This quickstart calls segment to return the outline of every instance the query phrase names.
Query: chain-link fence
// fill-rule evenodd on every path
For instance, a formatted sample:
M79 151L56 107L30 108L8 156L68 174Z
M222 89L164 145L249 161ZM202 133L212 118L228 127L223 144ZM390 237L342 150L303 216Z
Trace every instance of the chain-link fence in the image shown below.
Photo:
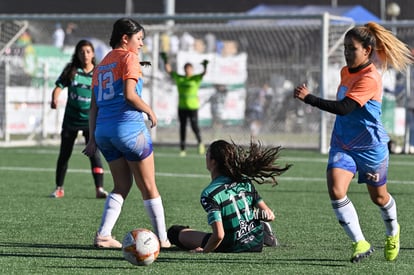
M173 66L179 73L183 71L183 65L187 62L193 63L196 72L201 70L201 61L205 59L210 61L199 95L201 102L199 117L204 142L208 143L215 138L231 138L239 142L248 142L253 135L266 144L281 145L296 148L318 148L323 152L327 147L333 116L319 111L292 98L292 91L295 86L304 82L316 93L328 98L334 98L339 80L339 69L344 63L342 50L343 36L348 29L354 25L350 19L326 15L284 16L206 15L200 14L175 16L131 16L144 25L146 32L145 45L140 58L153 64L144 71L145 100L152 105L158 117L159 124L153 132L154 142L178 144L177 107L177 92L175 86L163 69L159 56L160 51L168 53ZM98 61L110 50L108 43L113 23L120 15L64 16L43 15L40 19L35 16L23 19L29 26L4 53L1 60L4 68L5 88L0 93L5 95L0 102L5 111L0 117L2 124L2 137L9 145L19 140L27 142L43 142L58 139L66 98L62 95L59 110L53 110L49 108L54 82L73 53L75 44L81 39L90 39L94 45ZM404 76L397 78L387 73L385 82L387 90L386 108L390 108L385 113L390 133L400 137L405 135L405 124L402 135L398 125L401 114L395 111L396 106L406 108L406 93L396 92L396 82L405 84L400 90L407 84ZM385 26L394 28L401 39L409 44L414 43L414 24ZM15 22L16 18L0 18L4 22ZM189 142L195 144L195 138L189 133Z

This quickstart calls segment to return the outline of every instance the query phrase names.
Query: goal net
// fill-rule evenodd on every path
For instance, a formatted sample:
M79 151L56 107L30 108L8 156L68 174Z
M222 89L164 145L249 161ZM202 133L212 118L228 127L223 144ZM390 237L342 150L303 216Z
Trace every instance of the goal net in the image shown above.
M178 15L170 25L160 16L136 17L144 26L146 31L145 46L141 53L141 59L152 63L152 67L144 69L144 98L153 108L160 124L152 131L154 142L166 144L179 144L177 110L178 94L174 84L163 68L159 53L166 52L170 58L173 68L183 74L183 65L188 62L193 63L196 74L202 70L201 62L205 59L209 60L208 69L199 92L200 101L199 120L204 143L208 143L217 138L232 139L241 143L248 143L252 137L260 140L265 144L296 148L318 148L322 150L326 145L333 117L324 115L318 110L293 99L292 92L296 85L306 83L313 93L329 98L334 96L339 80L339 69L344 64L342 47L344 34L353 24L351 19L327 15L275 16L261 16L201 15L194 16ZM108 44L111 27L117 17L102 19L71 16L59 18L63 26L74 26L70 42L57 52L53 48L51 39L56 23L55 19L30 20L28 32L31 36L30 52L26 52L7 61L13 65L5 75L11 79L6 90L11 97L5 102L7 109L6 121L2 125L2 132L9 132L8 145L18 140L37 143L47 140L56 140L59 134L66 100L63 95L58 111L48 109L53 84L73 52L75 42L82 38L91 39L95 46L98 59L110 50ZM189 127L187 131L187 143L196 145L195 138ZM8 119L23 116L19 121Z

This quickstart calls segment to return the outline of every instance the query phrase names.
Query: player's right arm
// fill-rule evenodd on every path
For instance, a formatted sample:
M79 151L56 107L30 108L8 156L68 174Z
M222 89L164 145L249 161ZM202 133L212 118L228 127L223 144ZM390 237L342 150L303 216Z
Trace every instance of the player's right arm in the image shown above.
M168 61L168 57L166 53L161 51L160 56L164 63L164 67L165 71L169 74L171 74L172 70L172 68L169 62Z
M59 97L62 90L62 88L58 86L57 86L53 89L52 93L51 104L51 109L56 109L58 104Z
M96 103L95 94L96 93L92 92L91 102L90 106L89 117L89 129L90 137L88 142L85 148L82 152L87 156L90 157L94 155L97 149L97 147L95 139L96 119L98 111L98 108Z
M134 79L130 78L125 80L124 85L124 96L126 101L132 106L136 109L143 112L147 114L148 118L151 122L152 123L151 127L155 127L157 124L157 118L155 114L149 105L145 103L145 102L136 92L136 87L137 81Z

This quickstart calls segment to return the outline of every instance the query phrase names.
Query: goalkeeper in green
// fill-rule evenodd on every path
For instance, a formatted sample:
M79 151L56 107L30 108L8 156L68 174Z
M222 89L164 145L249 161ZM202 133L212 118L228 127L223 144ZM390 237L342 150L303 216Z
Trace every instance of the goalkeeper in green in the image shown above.
M186 156L186 132L187 120L190 120L190 124L196 138L198 145L198 154L205 154L205 146L202 142L201 134L198 122L198 110L200 106L200 103L198 95L199 88L207 69L208 61L204 60L202 64L203 66L203 71L199 74L193 74L194 69L192 64L188 63L184 64L184 69L185 75L181 75L174 71L173 71L167 56L164 52L160 54L164 62L164 67L167 72L175 82L178 90L178 115L180 127L180 156Z

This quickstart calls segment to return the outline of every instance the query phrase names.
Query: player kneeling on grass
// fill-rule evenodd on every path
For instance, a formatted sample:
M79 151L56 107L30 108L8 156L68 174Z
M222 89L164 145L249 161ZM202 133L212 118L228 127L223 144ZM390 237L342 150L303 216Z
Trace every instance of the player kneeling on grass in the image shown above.
M201 204L207 213L208 221L212 228L213 233L200 232L184 226L176 225L169 228L168 237L171 243L183 249L195 252L262 252L263 245L276 246L278 241L272 232L269 221L273 221L275 217L273 212L262 199L256 190L252 181L261 184L269 180L274 184L277 184L276 178L292 166L287 164L284 168L274 164L282 147L272 147L268 148L262 147L260 143L251 142L249 149L223 140L214 141L209 147L206 156L206 166L210 173L212 181L203 191L201 195Z

